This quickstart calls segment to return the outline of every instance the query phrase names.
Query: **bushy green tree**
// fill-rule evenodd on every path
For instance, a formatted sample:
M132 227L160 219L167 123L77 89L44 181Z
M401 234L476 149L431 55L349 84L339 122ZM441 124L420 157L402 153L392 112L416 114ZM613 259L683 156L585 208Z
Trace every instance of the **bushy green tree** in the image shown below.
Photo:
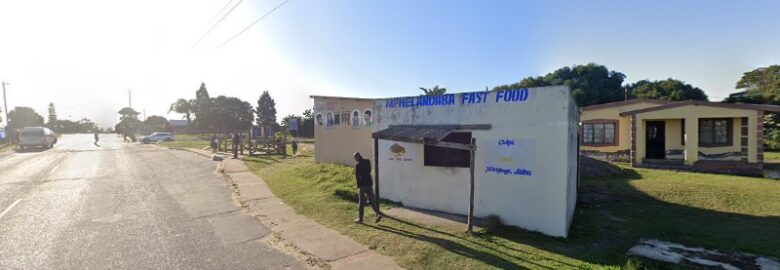
M611 71L602 65L591 63L586 65L577 65L570 67L563 67L543 76L533 77L527 77L516 83L494 87L493 90L499 90L536 87L564 85L569 86L578 106L585 106L611 102L624 100L623 88L622 85L626 75L616 71Z
M254 116L252 107L250 103L235 97L218 96L213 102L215 110L214 118L218 124L220 131L224 132L245 131L251 127Z
M44 118L29 107L15 107L13 111L12 109L8 114L9 119L8 126L13 129L18 129L26 127L37 126L43 126Z
M215 101L211 98L205 85L203 82L200 87L196 92L196 98L193 103L192 114L194 118L195 125L200 128L201 131L213 131L216 122L213 118L215 107L213 103Z
M143 122L143 134L149 134L154 132L165 131L170 131L170 124L167 119L161 116L153 115L146 118Z
M741 79L737 82L736 87L738 89L744 89L746 96L761 97L765 102L762 103L780 104L780 65L773 65L760 68L744 73ZM755 100L760 102L760 99Z
M708 100L707 96L702 89L699 88L675 79L670 78L662 81L656 81L642 80L626 86L630 97L671 101L690 100Z
M277 119L276 117L277 111L275 107L275 102L270 95L268 91L263 91L257 102L256 112L257 116L256 120L258 124L263 127L271 127L273 123L276 123Z

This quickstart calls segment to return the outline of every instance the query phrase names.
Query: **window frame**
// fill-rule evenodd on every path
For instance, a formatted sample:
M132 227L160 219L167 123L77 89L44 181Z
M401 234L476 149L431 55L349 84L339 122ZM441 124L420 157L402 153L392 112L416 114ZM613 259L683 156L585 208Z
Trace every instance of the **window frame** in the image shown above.
M586 146L598 147L617 146L619 145L619 120L611 119L595 119L589 120L582 121L580 128L580 141L581 145ZM596 141L595 137L596 133L595 128L597 124L603 124L602 138L602 142L594 142ZM613 135L614 137L613 142L604 142L607 137L606 130L606 125L613 125ZM592 142L585 142L585 125L594 125L591 129L592 134L591 138Z
M698 127L699 131L698 138L698 143L699 147L726 147L733 146L733 138L734 134L733 129L734 128L733 123L734 123L733 118L698 118ZM726 121L726 142L716 142L715 121ZM710 142L703 142L701 138L705 137L702 132L705 121L711 123L711 135L708 137L712 137Z

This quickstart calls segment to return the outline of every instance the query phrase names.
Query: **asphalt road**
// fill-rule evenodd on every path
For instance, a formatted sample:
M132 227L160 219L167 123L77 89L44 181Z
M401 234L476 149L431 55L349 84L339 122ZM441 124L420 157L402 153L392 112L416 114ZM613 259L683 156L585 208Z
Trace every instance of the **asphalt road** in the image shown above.
M99 146L93 144L92 135L64 135L53 149L20 152L0 158L0 269L302 269L293 258L268 247L258 240L270 232L253 217L246 215L233 203L231 190L223 178L214 172L216 163L190 153L148 145L125 143L114 135L102 134Z

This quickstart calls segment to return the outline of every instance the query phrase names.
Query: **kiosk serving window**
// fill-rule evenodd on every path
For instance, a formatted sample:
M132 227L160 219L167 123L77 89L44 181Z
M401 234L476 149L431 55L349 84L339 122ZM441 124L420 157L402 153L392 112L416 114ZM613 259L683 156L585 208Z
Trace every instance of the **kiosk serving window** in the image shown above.
M467 150L455 149L451 148L427 145L424 145L424 165L427 166L452 167L458 167L469 168L470 164L470 152ZM444 137L441 141L446 142L465 144L470 144L472 136L471 132L453 132Z

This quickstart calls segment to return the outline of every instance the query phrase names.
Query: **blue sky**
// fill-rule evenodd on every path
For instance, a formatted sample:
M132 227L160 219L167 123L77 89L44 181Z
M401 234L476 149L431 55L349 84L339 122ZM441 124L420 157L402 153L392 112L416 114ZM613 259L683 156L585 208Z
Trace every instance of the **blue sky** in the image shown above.
M335 94L366 96L386 96L418 94L417 86L443 85L454 91L465 91L514 82L526 76L542 75L562 66L595 62L625 73L629 82L644 79L678 78L704 89L715 101L734 91L734 85L743 72L762 66L780 63L780 18L776 13L780 8L779 1L375 1L292 1L275 15L275 23L265 25L265 31L272 32L276 43L287 59L307 74L336 85L342 90Z
M279 119L286 114L299 114L313 105L309 95L380 97L419 95L418 87L444 86L452 92L472 91L518 81L525 77L543 75L563 66L595 62L626 74L628 82L676 78L701 88L715 101L725 98L745 71L780 63L780 16L780 1L597 1L423 1L293 0L225 46L219 45L283 1L245 0L197 46L192 46L213 23L228 0L140 0L121 2L98 0L0 1L0 80L12 82L8 90L9 106L31 106L43 115L49 102L55 103L61 118L79 119L86 116L105 128L117 122L116 110L127 105L127 89L133 90L133 107L150 115L182 118L166 109L178 98L192 98L201 81L206 83L212 95L236 96L255 104L262 91L267 89L276 100Z

